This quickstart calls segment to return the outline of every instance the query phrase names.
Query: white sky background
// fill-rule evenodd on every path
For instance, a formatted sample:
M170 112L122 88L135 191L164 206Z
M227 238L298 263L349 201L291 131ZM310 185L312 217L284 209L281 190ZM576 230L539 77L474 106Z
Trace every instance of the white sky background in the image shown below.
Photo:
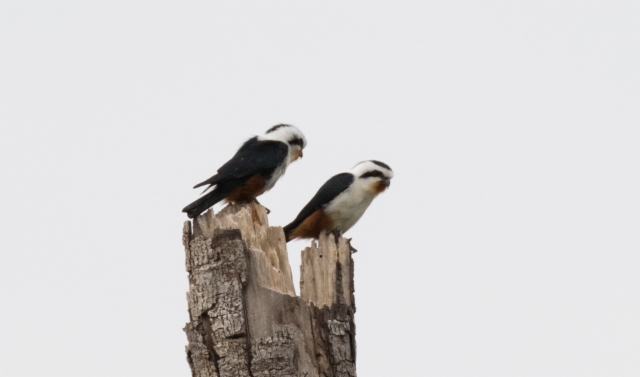
M360 222L348 234L355 245L358 371L363 377L480 376L640 376L640 7L638 2L462 2L126 2L1 2L0 7L0 222L0 376L189 376L182 325L188 320L185 293L188 289L181 238L183 207L200 194L190 187L213 174L246 139L282 121L297 125L310 141L304 156L261 202L271 210L271 225L288 224L326 179L365 159L380 159L397 172L389 191L376 200ZM289 244L293 272L298 280L299 252L307 242Z

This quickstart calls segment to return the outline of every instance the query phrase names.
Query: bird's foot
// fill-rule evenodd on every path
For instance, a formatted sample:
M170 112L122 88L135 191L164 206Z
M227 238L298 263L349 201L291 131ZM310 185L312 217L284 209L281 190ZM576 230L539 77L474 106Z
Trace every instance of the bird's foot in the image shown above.
M253 202L259 205L260 205L266 210L267 214L270 214L271 211L266 207L260 203L257 199L253 199Z
M349 248L351 253L356 253L358 250L354 248L351 244L351 242L352 238L348 238L347 240Z

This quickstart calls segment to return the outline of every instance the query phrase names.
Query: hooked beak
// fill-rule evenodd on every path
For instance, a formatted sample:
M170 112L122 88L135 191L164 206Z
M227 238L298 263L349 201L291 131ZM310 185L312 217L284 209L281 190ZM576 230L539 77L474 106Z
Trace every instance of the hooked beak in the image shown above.
M298 152L298 153L295 159L301 158L300 159L303 157L303 153L301 148Z
M379 194L387 190L390 185L390 180L388 179L382 179L384 180L377 181L373 186L374 191Z

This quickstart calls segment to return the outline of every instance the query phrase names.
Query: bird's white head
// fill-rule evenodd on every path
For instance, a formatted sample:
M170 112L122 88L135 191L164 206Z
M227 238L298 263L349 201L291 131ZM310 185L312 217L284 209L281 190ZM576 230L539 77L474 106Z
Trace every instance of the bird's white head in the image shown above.
M378 194L386 190L390 185L390 180L393 178L394 174L392 170L389 166L382 162L374 160L369 160L358 163L350 172L354 175L357 183L363 186L368 191L374 194Z
M280 124L270 128L265 134L259 137L259 140L270 140L282 142L288 145L289 149L289 163L294 161L303 156L302 150L306 147L307 143L305 138L301 131L296 126L284 124Z

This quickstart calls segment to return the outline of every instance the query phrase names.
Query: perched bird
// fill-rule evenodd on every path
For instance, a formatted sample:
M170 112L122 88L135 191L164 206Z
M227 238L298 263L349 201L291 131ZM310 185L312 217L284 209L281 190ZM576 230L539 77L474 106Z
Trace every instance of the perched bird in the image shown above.
M185 207L182 211L187 213L189 218L194 218L221 200L229 202L246 202L255 201L258 196L271 189L279 178L283 176L289 164L303 156L302 151L307 143L305 138L299 129L292 125L280 124L271 128L263 135L254 137L246 141L231 159L218 169L217 174L198 184L194 188L209 185L205 191L212 190L202 197Z
M287 242L296 238L318 238L321 232L337 231L343 233L350 229L361 217L376 196L387 189L390 185L390 181L394 174L389 166L379 161L371 160L359 163L351 171L338 174L329 179L318 191L308 204L303 208L294 221L284 227L285 234Z

